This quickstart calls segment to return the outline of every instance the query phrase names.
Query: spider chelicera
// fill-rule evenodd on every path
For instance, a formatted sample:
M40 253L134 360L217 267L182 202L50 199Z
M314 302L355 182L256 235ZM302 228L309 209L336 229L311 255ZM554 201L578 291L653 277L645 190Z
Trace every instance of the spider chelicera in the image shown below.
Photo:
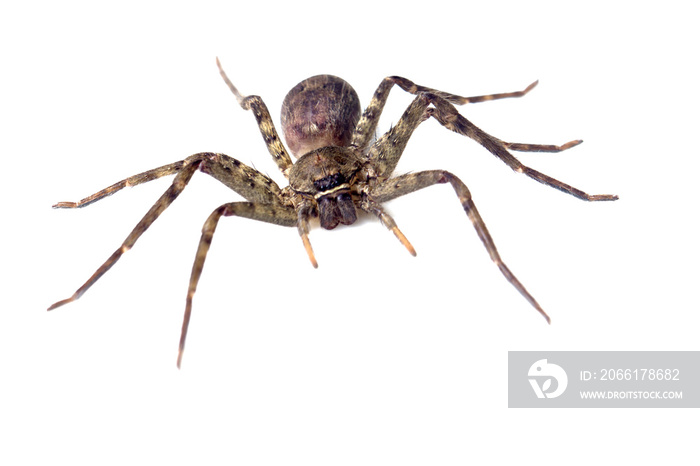
M207 152L195 154L183 160L132 176L77 202L58 202L53 208L77 208L86 206L126 187L140 184L168 175L175 175L173 183L151 208L119 247L73 295L50 306L48 311L76 300L114 265L182 191L197 170L207 173L242 196L246 201L223 204L212 212L204 224L189 283L177 361L180 368L192 309L192 301L217 224L222 216L237 216L290 227L296 226L312 265L318 267L308 236L310 218L318 217L322 228L330 230L341 224L350 225L356 221L358 209L376 216L414 256L416 251L381 205L385 202L435 184L449 182L493 261L505 277L549 323L549 316L503 262L465 184L453 174L444 170L429 170L392 177L393 172L413 131L424 121L432 117L447 129L475 140L515 171L586 201L611 201L619 198L615 195L591 195L523 165L508 150L559 152L580 144L580 139L559 146L503 142L479 129L457 111L454 104L460 105L525 95L536 86L537 80L522 91L471 97L463 97L417 85L405 78L394 76L383 79L363 114L356 92L346 81L331 75L314 76L299 83L285 97L282 108L282 128L290 152L298 159L294 163L280 140L267 108L259 95L243 96L229 80L217 59L220 73L243 109L252 110L270 154L290 184L281 189L271 178L227 155ZM381 137L374 139L377 124L391 89L395 85L416 96L397 123Z

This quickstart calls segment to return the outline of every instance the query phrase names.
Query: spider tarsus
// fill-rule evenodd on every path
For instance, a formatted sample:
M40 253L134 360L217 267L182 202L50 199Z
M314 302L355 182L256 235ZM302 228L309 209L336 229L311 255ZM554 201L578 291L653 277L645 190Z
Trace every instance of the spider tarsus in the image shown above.
M523 94L525 94L529 92L535 87L538 85L539 81L540 80L536 80L528 86L526 88L523 92Z
M516 286L521 293L530 303L545 319L547 323L551 325L551 319L547 313L543 310L539 304L525 289L518 280L518 286Z
M413 246L412 245L405 236L398 228L399 227L395 227L391 230L403 245L404 245L411 255L415 257L417 254Z
M192 304L192 296L194 293L194 291L189 291L186 300L186 307L182 326L181 335L178 347L178 353L177 360L176 364L178 369L180 369L184 352L187 334L190 320L191 316Z
M558 147L562 151L563 151L572 147L574 147L582 143L584 141L580 139L576 140L573 140L566 143Z
M75 295L63 300L61 300L53 304L47 308L47 311L51 311L55 309L71 302L77 299Z
M535 152L556 153L561 152L581 144L584 140L579 139L573 140L561 145L532 144L520 143L502 142L505 147L512 150L524 152Z
M590 195L588 200L591 201L614 201L619 199L619 196L615 195L599 194L601 195Z
M308 238L308 236L304 235L303 234L302 239L303 243L308 256L314 268L318 268L318 264L313 251L312 247Z
M60 208L75 208L79 205L75 202L67 202L64 201L56 203L51 207L55 209Z
M242 103L245 98L237 89L227 76L217 56L216 59L216 63L219 70L221 76L227 85L238 101L239 105L242 105Z
M551 320L550 318L543 310L539 309L538 310L543 316L546 319L547 323L551 325Z

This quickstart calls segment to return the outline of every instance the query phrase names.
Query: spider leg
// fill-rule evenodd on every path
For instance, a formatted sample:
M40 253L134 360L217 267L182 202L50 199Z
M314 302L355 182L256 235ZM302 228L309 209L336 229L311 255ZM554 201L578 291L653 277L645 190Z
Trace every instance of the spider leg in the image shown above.
M399 229L392 217L384 211L380 203L368 195L365 195L362 200L361 209L378 217L382 224L393 233L396 237L406 248L412 256L416 256L416 252L413 246Z
M521 97L527 94L538 84L537 80L527 86L524 90L504 93L498 93L485 95L466 97L448 93L419 85L405 78L398 76L394 76L387 78L392 81L405 91L411 94L417 95L419 93L429 93L437 95L454 104L461 105L469 103L476 103L501 99L506 98Z
M293 226L297 224L297 214L292 207L279 204L265 204L249 202L236 202L222 205L212 212L204 224L193 266L186 298L186 304L176 365L180 368L183 355L192 309L192 302L203 268L204 264L214 233L219 221L222 216L235 216L257 220L284 226Z
M582 142L578 140L560 146L508 143L502 141L481 130L459 113L453 105L445 99L435 94L425 94L429 98L435 109L429 112L440 124L454 132L472 138L518 173L522 173L539 182L587 201L611 201L619 199L617 195L601 194L588 194L583 191L524 165L518 159L508 152L507 148L520 151L552 151L556 152L570 148Z
M426 94L419 94L411 103L397 123L386 133L377 140L370 148L367 155L367 158L379 177L388 178L394 170L415 128L430 115L428 108L430 101Z
M351 141L351 145L356 147L363 151L369 145L376 130L377 124L386 102L390 91L394 84L411 94L429 93L437 95L454 104L461 105L468 103L475 103L500 99L523 96L532 90L539 82L535 81L522 91L466 97L448 93L418 85L407 79L399 76L391 76L384 79L375 92L369 104L359 120Z
M179 172L184 166L197 163L200 170L211 175L249 200L256 200L262 202L274 202L280 190L273 180L254 169L224 154L208 153L199 153L191 156L186 159L156 168L124 179L77 202L64 201L56 203L52 208L81 208L91 204L115 193L126 187L131 187ZM265 185L267 189L261 191L258 187L259 183ZM258 199L261 194L266 197Z
M534 298L514 275L500 257L495 244L473 201L467 186L456 176L444 170L435 170L408 174L389 179L378 185L369 193L376 203L382 203L432 185L442 183L450 183L458 197L460 202L491 258L504 276L537 311L550 323L549 317Z
M314 268L318 268L318 264L315 257L311 244L308 237L309 231L309 223L308 221L312 207L311 203L308 201L302 201L300 206L297 209L297 223L298 231L303 243L308 256Z
M217 57L216 62L223 79L235 96L240 106L245 110L252 110L257 122L260 131L267 146L269 152L284 175L288 178L288 173L293 163L287 151L282 143L276 130L268 109L262 99L258 95L245 96L241 94L229 79L225 73Z
M526 175L544 184L587 201L602 201L619 199L617 195L590 195L581 190L524 165L511 154L508 149L527 152L559 152L580 144L582 140L574 140L561 145L528 144L504 142L486 133L471 123L457 111L453 104L473 103L513 97L520 97L526 94L536 86L538 82L534 82L522 91L470 97L464 97L435 90L416 84L405 78L395 76L385 78L376 91L370 103L357 124L351 144L356 147L363 150L369 145L392 86L396 84L407 92L418 95L426 95L435 108L427 109L428 116L432 116L448 129L476 140L515 171ZM370 150L368 156L370 160L379 156L385 160L379 162L379 172L387 177L393 171L405 145L398 151L390 151L391 155L382 155L386 150L378 151L375 144ZM388 145L385 140L382 144L385 150ZM423 121L418 119L416 125Z
M130 187L176 173L182 169L185 163L185 159L177 162L153 169L127 178L97 192L77 202L59 202L52 206L54 208L80 208L84 207L113 194L126 187Z
M560 152L576 146L582 143L582 140L573 140L561 145L539 144L515 143L510 143L502 141L500 142L508 149L524 152Z
M156 202L136 226L120 246L71 297L52 304L47 310L51 311L65 304L75 301L109 270L121 257L121 256L133 246L137 240L150 226L171 203L175 200L185 187L196 170L198 163L190 163L182 167L176 176L172 184L166 191ZM92 202L105 196L95 198ZM107 194L109 194L116 191L117 189Z
M76 300L98 280L135 244L138 239L160 215L182 192L197 169L209 174L250 201L255 202L281 205L280 188L270 178L232 158L223 154L209 153L199 153L184 160L136 175L121 181L78 202L61 202L55 205L56 208L75 208L82 207L114 193L125 187L146 182L173 173L177 173L171 185L145 215L119 247L71 297L52 304L47 310L52 310Z

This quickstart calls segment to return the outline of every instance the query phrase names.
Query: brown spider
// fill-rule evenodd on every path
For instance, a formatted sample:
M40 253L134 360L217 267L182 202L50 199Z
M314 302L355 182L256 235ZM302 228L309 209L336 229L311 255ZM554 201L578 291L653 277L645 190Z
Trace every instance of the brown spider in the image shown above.
M76 300L115 264L183 190L196 170L209 174L242 196L246 201L223 204L212 212L204 224L189 283L177 361L180 368L192 307L192 301L217 224L222 216L238 216L290 227L296 226L311 263L318 267L308 236L310 217L319 217L321 227L330 230L341 224L350 225L356 221L358 209L373 214L393 233L413 256L417 253L382 206L384 202L438 183L450 183L491 258L508 281L549 321L547 314L503 262L489 233L473 202L467 186L453 174L444 170L431 170L391 177L411 135L420 123L431 117L450 130L474 139L516 172L523 173L539 182L587 201L609 201L618 199L617 195L591 195L523 165L507 150L558 152L580 144L582 140L574 140L560 146L504 142L484 132L458 113L453 104L459 105L525 95L536 86L537 80L522 91L471 97L463 97L424 87L398 76L387 77L381 82L367 108L362 115L358 96L350 85L338 77L321 75L309 78L296 85L284 99L281 118L284 135L291 152L298 160L293 162L278 136L266 106L259 96L243 96L229 80L217 59L220 73L243 109L252 110L268 149L284 176L289 179L289 186L281 188L269 177L227 155L207 152L195 154L183 160L132 176L77 202L58 202L53 208L76 208L86 206L126 187L140 184L168 175L176 174L172 184L150 209L121 245L73 295L50 306L48 311ZM416 96L395 126L374 142L373 137L390 90L394 84Z

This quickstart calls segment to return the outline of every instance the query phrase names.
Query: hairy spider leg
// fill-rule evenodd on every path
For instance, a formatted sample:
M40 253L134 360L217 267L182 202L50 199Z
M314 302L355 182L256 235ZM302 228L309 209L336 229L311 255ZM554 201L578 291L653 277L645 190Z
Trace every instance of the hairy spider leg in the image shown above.
M441 96L446 100L458 105L482 102L506 98L521 97L527 94L537 85L538 81L533 82L525 89L520 91L465 97L418 85L407 79L399 76L391 76L383 79L374 94L369 104L363 113L357 125L350 144L363 152L369 145L376 130L378 121L385 105L391 88L395 84L407 92L415 95L426 92Z
M394 127L380 138L370 149L368 156L371 164L380 176L380 182L370 190L363 202L362 209L379 216L383 223L388 226L385 220L376 210L381 203L437 183L450 183L458 197L461 204L493 261L504 276L549 323L549 317L534 298L514 275L500 257L494 242L473 201L466 185L454 175L444 170L427 171L409 174L387 179L398 162L407 143L414 130L425 120L432 100L430 94L418 94ZM394 227L393 220L389 217Z
M410 104L396 124L376 141L370 148L367 155L368 160L380 178L388 178L393 172L400 159L407 144L413 132L420 123L426 120L429 114L428 109L430 101L425 95L419 94Z
M308 236L309 234L309 217L311 216L311 212L313 208L312 204L309 200L303 199L297 209L297 228L308 256L314 268L318 268L318 263L316 259Z
M297 225L297 215L293 207L279 204L266 204L247 202L236 202L221 205L211 213L204 224L194 261L186 298L186 305L178 351L177 368L181 366L192 309L192 302L208 251L212 241L214 233L219 221L222 216L236 216L289 227Z
M520 293L549 323L550 318L533 297L510 270L500 257L494 242L472 199L471 194L466 185L461 180L451 173L443 170L433 170L403 175L387 180L376 186L371 195L377 202L382 203L432 185L442 183L450 183L459 199L462 206L489 254L492 261L496 264L503 275Z
M521 97L527 94L538 84L537 80L527 86L524 90L511 92L490 94L477 96L465 97L437 90L416 84L410 80L399 76L392 76L385 79L391 80L406 92L415 95L419 93L431 93L437 95L454 104L461 105L469 103L476 103L508 98Z
M539 82L534 82L521 91L469 97L464 97L425 87L399 76L392 76L386 78L381 82L368 106L357 125L351 144L363 150L369 145L392 86L396 84L405 91L413 95L427 94L436 108L429 110L429 114L450 130L474 139L518 173L522 173L544 184L587 201L609 201L618 199L618 195L590 195L578 189L524 165L506 150L509 149L524 152L560 152L580 144L583 140L573 140L561 145L514 143L505 142L486 133L474 125L459 113L453 104L477 103L499 99L524 96L532 90Z
M427 109L430 102L425 96L419 95L414 99L396 124L373 144L367 155L368 163L371 167L372 171L379 181L382 181L390 176L399 160L413 132L418 125L427 118ZM392 232L413 256L417 255L415 249L400 230L391 216L387 214L373 196L373 190L371 189L362 196L361 209L378 217L382 224Z
M611 201L619 199L617 195L603 194L590 195L583 191L524 165L506 149L510 148L517 151L538 152L559 152L580 144L582 140L574 140L560 146L516 143L508 143L490 135L480 129L459 113L455 107L445 99L436 94L425 93L435 107L428 113L442 125L453 132L472 138L518 173L522 173L539 182L583 200L590 201Z
M135 243L138 239L173 201L177 198L189 181L197 168L198 163L190 163L181 167L172 184L139 222L117 250L105 261L83 285L70 297L53 304L46 310L50 311L78 299L114 265ZM120 182L87 198L87 202L70 203L66 202L57 203L54 207L80 207L100 199L129 185L124 182ZM169 174L169 170L164 170L162 175ZM147 177L143 177L141 182L145 182Z
M240 93L227 76L222 67L217 56L216 62L222 78L235 96L240 106L245 110L252 110L255 117L261 134L267 146L268 150L284 176L288 178L289 171L293 163L276 130L268 109L261 97L255 95L245 96Z
M212 176L248 200L254 202L276 204L281 204L280 189L270 178L232 158L223 154L209 153L201 153L190 156L186 159L132 176L98 192L78 202L58 202L53 208L79 208L97 201L126 187L144 183L170 174L177 173L171 185L139 222L120 246L72 296L51 305L49 311L76 300L98 280L135 244L138 239L160 215L182 192L197 169Z
M403 244L412 256L416 256L416 252L415 249L405 236L400 230L391 216L385 212L379 202L367 195L362 202L362 209L367 212L371 213L378 217L381 223L394 234L399 241Z
M126 187L130 187L150 181L179 172L185 164L185 160L176 162L153 169L127 178L97 192L77 202L59 202L52 206L54 208L81 208L91 204L115 193Z

